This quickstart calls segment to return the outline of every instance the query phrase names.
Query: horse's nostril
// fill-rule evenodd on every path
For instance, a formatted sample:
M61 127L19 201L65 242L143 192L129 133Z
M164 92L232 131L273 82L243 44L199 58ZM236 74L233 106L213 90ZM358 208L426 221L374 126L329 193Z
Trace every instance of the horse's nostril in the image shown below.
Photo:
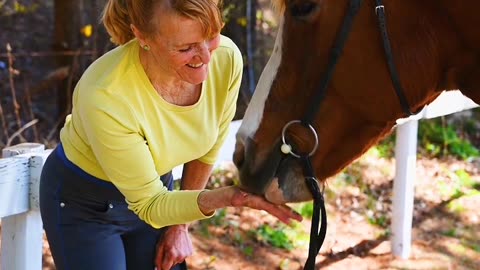
M233 156L233 161L235 165L236 165L238 169L242 169L241 168L244 163L245 159L245 148L244 144L238 141L236 143L235 150Z

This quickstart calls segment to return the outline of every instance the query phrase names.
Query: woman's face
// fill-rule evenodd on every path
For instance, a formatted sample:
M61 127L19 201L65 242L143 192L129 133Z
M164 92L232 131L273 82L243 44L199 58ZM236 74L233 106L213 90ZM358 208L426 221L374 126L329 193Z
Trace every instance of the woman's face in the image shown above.
M213 51L219 46L220 38L219 33L212 38L208 39L204 36L202 27L199 22L170 12L164 12L157 15L157 21L158 29L157 33L147 40L148 43L151 48L149 52L154 61L151 61L156 64L155 70L162 72L162 76L166 75L175 79L179 79L192 84L201 84L207 77L208 71L208 67Z

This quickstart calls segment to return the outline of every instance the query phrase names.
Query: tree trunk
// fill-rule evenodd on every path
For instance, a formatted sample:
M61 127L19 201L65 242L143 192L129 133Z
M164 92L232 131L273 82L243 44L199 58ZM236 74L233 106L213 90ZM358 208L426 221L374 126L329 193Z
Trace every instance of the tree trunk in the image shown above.
M69 77L58 84L57 91L57 119L59 116L59 130L63 125L63 121L66 115L70 113L71 109L71 98L74 87L83 72L88 66L92 62L112 47L107 34L103 26L99 24L100 14L107 0L55 0L54 3L54 42L51 47L57 52L56 63L58 68L65 67L69 68ZM89 25L92 27L91 35L81 29Z
M226 24L223 30L223 34L231 38L237 45L240 49L242 53L244 61L244 69L240 93L237 104L237 110L235 119L239 119L243 118L244 113L255 88L256 81L254 69L254 55L253 57L256 23L257 0L226 0L224 3L225 10L229 10L226 17Z
M54 0L54 42L52 46L55 51L60 54L56 57L56 61L57 67L62 67L66 66L70 68L68 78L60 82L57 88L57 117L62 117L65 115L70 102L71 93L67 93L70 89L69 81L71 81L72 72L74 68L72 68L72 56L61 54L78 50L81 46L80 25L81 25L80 10L82 9L84 2L83 0L70 1L66 0Z

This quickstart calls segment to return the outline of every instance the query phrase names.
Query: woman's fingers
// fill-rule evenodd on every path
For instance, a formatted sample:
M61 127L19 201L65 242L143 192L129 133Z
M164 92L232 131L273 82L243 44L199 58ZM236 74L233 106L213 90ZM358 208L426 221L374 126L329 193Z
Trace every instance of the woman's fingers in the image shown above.
M253 194L247 193L238 189L234 195L232 199L232 206L238 207L241 206L246 206L251 208L260 210L264 210L276 217L281 221L287 224L290 224L292 219L294 220L301 221L302 219L301 215L297 213L289 207L285 205L277 205L267 201L262 197Z
M265 199L261 197L256 196L252 199L255 201L256 206L255 208L267 211L267 212L276 217L281 221L286 224L290 224L292 220L302 221L302 216L289 207L285 205L276 205L269 202L265 200Z

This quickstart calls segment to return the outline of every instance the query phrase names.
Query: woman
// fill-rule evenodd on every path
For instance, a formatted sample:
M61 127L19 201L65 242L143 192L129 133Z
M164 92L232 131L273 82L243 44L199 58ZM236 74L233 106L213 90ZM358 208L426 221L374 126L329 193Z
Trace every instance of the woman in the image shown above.
M85 72L75 88L72 112L67 118L60 135L61 142L46 162L41 179L41 210L44 226L57 269L71 269L93 270L152 269L167 270L180 263L192 252L192 245L188 235L188 222L211 217L216 209L231 206L245 206L268 211L284 222L302 218L288 207L272 205L261 198L241 191L236 187L226 187L214 190L204 190L208 178L233 116L242 74L242 56L232 41L219 34L223 24L217 3L211 0L109 0L104 10L103 21L113 41L119 46L95 61ZM172 167L184 164L180 191L172 191ZM163 234L159 228L168 227Z

